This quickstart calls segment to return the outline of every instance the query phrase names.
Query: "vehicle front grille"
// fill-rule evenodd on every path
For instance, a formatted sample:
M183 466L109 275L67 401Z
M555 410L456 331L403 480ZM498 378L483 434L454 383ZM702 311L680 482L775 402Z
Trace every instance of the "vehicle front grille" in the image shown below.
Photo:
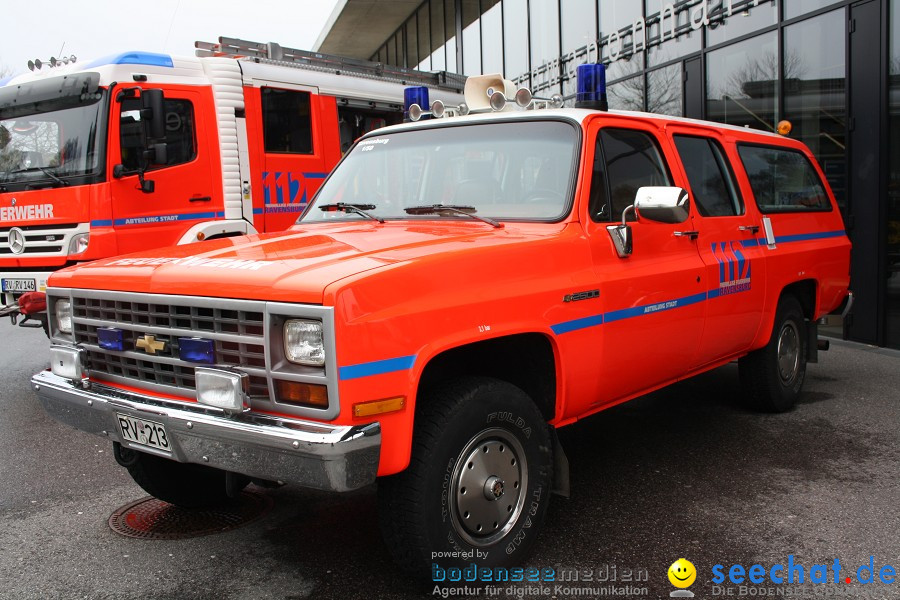
M264 309L260 303L244 301L197 298L196 303L159 303L164 296L146 296L134 294L127 299L73 296L74 337L76 342L87 350L90 376L192 398L195 390L194 368L202 365L180 359L179 338L200 338L214 340L216 365L235 367L249 375L251 398L269 398L265 359ZM112 351L100 348L97 330L104 327L118 328L123 331L123 351ZM153 353L137 344L140 340L148 342L151 335L155 347Z
M68 248L69 240L77 233L88 231L86 224L82 226L78 224L58 224L56 225L31 225L18 227L24 233L25 245L22 254L33 255L33 254L54 255L63 254ZM9 245L9 231L12 227L2 227L0 231L0 255L13 255L12 251Z

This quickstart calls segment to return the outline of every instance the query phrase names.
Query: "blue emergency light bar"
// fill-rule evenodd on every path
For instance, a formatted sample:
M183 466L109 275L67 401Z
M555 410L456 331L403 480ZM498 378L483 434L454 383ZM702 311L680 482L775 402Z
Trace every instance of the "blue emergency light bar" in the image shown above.
M101 348L108 350L123 351L124 347L123 334L123 330L111 327L101 327L97 329L98 343Z
M413 104L417 104L423 111L427 111L429 108L429 89L425 86L417 86L413 87L408 87L404 89L404 119L409 120L409 107Z
M606 84L605 64L584 64L578 66L576 72L577 86L575 107L606 111L608 107Z
M182 360L198 363L215 364L215 342L211 340L199 338L178 338L179 351L179 355Z

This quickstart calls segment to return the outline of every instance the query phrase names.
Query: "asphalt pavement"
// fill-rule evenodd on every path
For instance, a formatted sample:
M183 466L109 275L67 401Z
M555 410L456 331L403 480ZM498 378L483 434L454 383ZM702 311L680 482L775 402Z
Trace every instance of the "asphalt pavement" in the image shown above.
M46 365L48 342L40 331L15 329L2 322L0 358L0 598L178 599L309 598L361 599L455 597L582 598L667 598L674 589L665 572L681 556L695 564L698 578L690 588L697 598L731 597L862 598L889 600L900 598L900 579L889 585L877 579L887 564L900 574L900 353L838 342L810 368L803 398L797 409L785 415L759 415L742 408L736 365L729 365L584 420L559 431L571 465L571 498L553 498L539 543L527 566L555 571L555 584L520 583L459 589L463 582L440 587L406 578L391 564L376 525L374 486L345 496L289 488L256 491L271 498L273 508L257 520L230 532L179 540L152 540L124 537L110 530L108 519L117 508L147 496L113 460L109 443L54 422L44 413L29 386L29 376ZM773 565L803 565L806 582L773 583ZM751 583L746 577L755 563L766 572L764 584ZM727 580L733 564L743 568L743 585ZM871 556L875 582L861 583L867 576ZM580 581L559 584L563 572ZM726 580L716 586L716 564ZM843 569L834 583L836 558Z

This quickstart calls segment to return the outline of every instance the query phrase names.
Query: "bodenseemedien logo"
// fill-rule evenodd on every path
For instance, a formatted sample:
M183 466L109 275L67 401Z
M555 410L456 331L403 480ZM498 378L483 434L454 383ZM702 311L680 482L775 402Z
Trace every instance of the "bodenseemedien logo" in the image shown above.
M695 595L686 589L692 585L696 579L697 573L696 569L692 563L684 558L680 558L669 566L667 573L670 583L675 587L680 589L671 592L669 597L683 598L685 597L690 598Z

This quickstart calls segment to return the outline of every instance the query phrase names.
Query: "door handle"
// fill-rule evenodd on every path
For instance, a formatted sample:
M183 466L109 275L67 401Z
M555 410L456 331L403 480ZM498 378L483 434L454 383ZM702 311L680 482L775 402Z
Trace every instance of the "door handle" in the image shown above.
M211 201L211 196L203 196L201 197L193 197L189 198L189 202L207 202Z
M761 228L757 225L742 225L737 228L741 231L748 231L754 234L758 233L760 229Z
M692 240L696 240L699 235L699 231L693 230L688 231L676 231L672 234L677 237L688 237Z

